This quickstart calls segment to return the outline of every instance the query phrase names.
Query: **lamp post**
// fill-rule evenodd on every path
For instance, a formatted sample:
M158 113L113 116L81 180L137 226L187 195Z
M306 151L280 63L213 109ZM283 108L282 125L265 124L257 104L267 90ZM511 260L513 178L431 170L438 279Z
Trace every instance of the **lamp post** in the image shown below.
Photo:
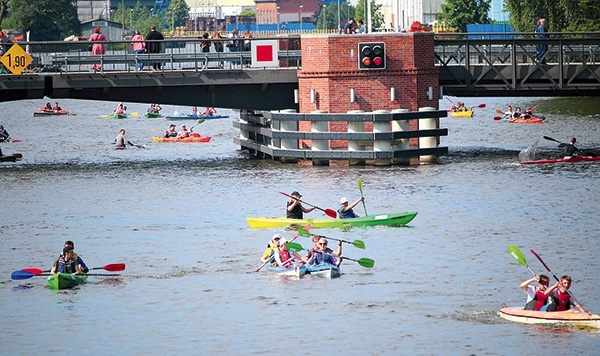
M327 32L327 28L326 13L326 6L327 5L323 4L323 26L325 33Z
M134 9L132 7L130 10L130 27L133 28L132 21L132 14Z
M300 5L299 8L299 12L300 28L300 32L302 32L302 26L303 22L302 15L302 11L303 5Z
M340 0L338 0L337 2L338 10L337 8L338 12L337 16L338 18L338 33L341 34L342 30L341 32L341 28L340 17L341 17L340 10Z
M277 6L277 32L280 33L280 8L281 7Z
M125 13L124 0L122 0L122 5L121 9L122 15L122 39L126 38L125 37L124 35L125 31L124 32Z
M255 22L256 28L255 32L258 32L258 13L259 9L257 6L255 9Z

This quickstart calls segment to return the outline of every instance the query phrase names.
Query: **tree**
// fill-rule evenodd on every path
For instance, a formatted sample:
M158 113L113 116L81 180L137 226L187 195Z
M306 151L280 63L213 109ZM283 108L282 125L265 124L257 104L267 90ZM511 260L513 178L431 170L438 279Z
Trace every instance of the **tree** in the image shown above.
M167 25L170 27L184 26L189 18L190 9L185 0L172 0L166 13L165 17L169 22ZM175 28L171 28L172 32Z
M454 28L459 32L466 32L467 25L472 24L487 24L491 22L487 15L490 8L490 4L491 0L447 0L446 3L441 5L442 12L439 16L440 20L445 22L448 27ZM527 2L532 0L523 0Z
M337 2L332 1L324 8L322 8L316 23L317 29L323 29L327 28L329 30L337 29L338 25L338 9ZM349 19L353 17L355 12L355 8L346 2L340 4L340 17L339 22L342 30ZM325 23L323 20L325 17Z
M371 29L375 29L384 26L384 20L383 16L381 12L381 5L375 3L375 0L371 0L370 4L371 22ZM365 0L360 0L355 9L355 20L363 19L365 23L368 26L367 22L368 20L366 16L365 4Z
M8 3L12 0L0 0L0 29L2 29L2 22L6 13L8 5Z
M600 31L600 22L597 21L600 17L600 0L549 0L542 2L531 0L505 0L507 10L510 11L510 25L518 32L533 32L534 26L541 17L547 20L549 32L595 32Z
M10 18L15 27L23 31L30 31L30 41L47 41L60 40L71 35L77 35L81 34L81 26L78 17L75 2L71 0L10 0Z

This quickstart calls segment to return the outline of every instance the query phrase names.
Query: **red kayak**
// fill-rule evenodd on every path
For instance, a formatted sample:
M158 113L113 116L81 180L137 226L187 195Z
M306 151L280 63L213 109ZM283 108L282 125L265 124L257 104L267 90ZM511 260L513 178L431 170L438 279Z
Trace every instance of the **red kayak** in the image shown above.
M544 116L539 116L541 117L533 117L525 119L523 118L512 118L507 121L510 123L516 123L535 124L540 124L544 122L545 118Z
M530 161L526 161L520 163L522 164L540 164L563 163L568 163L587 162L600 161L600 156L573 156L569 157L566 157L554 159L549 159Z

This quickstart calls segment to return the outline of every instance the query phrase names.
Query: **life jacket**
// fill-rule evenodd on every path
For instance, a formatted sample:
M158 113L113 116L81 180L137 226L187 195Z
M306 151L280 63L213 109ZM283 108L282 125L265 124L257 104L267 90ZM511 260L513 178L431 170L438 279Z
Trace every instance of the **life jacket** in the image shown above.
M535 291L535 296L536 302L534 310L539 311L546 303L548 296L544 294L544 291L539 290L536 286Z
M334 257L330 254L328 253L316 252L314 262L315 260L315 264L327 263L336 265L337 262Z
M302 219L303 217L303 213L302 208L300 204L298 204L291 210L293 211L287 211L286 217L289 218L298 219ZM292 203L293 202L288 202L287 206L291 205Z
M77 271L76 267L77 263L75 259L66 260L65 261L64 256L61 256L58 261L57 270L58 273L74 273Z
M287 265L291 263L292 261L290 260L291 258L290 252L286 249L287 250L280 250L279 255L281 262L285 265Z
M557 290L555 297L557 301L557 306L556 311L562 311L569 310L570 308L570 296L568 292L563 293L559 290Z

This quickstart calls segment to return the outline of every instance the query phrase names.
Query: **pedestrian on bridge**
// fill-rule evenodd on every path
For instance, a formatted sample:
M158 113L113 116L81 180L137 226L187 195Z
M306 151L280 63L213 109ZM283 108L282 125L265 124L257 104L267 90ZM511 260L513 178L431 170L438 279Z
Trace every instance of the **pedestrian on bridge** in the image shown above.
M92 42L91 49L91 55L105 55L105 50L104 46L102 42L106 42L106 37L101 33L100 29L97 25L94 29L94 33L90 37L89 41ZM102 69L102 64L91 64L91 70L95 72Z
M152 24L150 32L146 35L146 48L148 53L160 53L162 48L162 42L158 42L165 40L162 34L156 30L156 26ZM161 71L161 62L156 62L152 63L153 71Z
M141 34L139 30L136 30L135 34L132 38L132 48L134 53L138 54L142 54L146 52L146 45L144 41L144 37ZM139 71L143 70L144 65L142 61L140 60L137 64L137 70Z

